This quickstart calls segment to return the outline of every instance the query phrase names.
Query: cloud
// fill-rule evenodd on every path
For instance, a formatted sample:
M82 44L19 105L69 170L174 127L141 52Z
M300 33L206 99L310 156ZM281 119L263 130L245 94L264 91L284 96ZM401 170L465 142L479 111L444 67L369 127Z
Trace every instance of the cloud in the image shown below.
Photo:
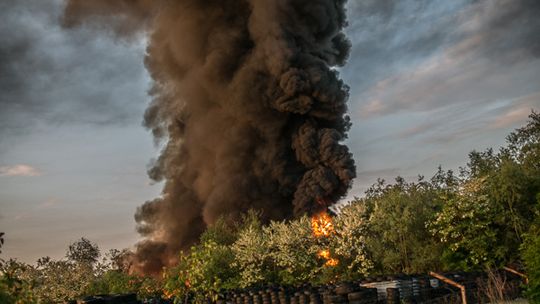
M438 50L452 38L453 20L453 13L468 2L468 0L442 1L422 0L383 0L377 1L369 0L367 1L349 1L349 24L348 34L352 39L353 45L350 63L343 70L344 77L348 79L354 96L362 93L373 85L379 80L399 71L406 65L415 65Z
M405 139L424 134L427 132L433 131L435 129L440 126L440 122L432 121L427 121L405 129L401 130L396 134L395 135L396 138L401 139Z
M54 208L61 204L62 201L58 198L50 198L41 203L37 206L37 209L43 210L44 209L49 209Z
M540 28L540 22L537 17L540 12L540 2L527 0L484 0L480 1L460 1L458 6L449 7L440 1L432 1L432 4L414 5L407 1L389 7L385 12L385 18L367 18L368 30L375 28L381 41L360 38L360 48L355 50L365 56L357 73L347 72L354 81L360 82L361 90L352 95L356 102L355 116L366 119L403 112L425 112L443 108L449 105L461 104L473 107L480 107L534 92L538 87L536 79L540 79L540 44L536 36ZM427 20L426 16L436 16L441 13L443 18ZM408 13L415 17L409 19ZM352 83L353 90L357 83ZM380 26L373 27L374 22Z
M31 177L38 176L42 175L42 172L36 168L29 165L21 164L17 164L19 165L8 166L4 166L0 167L0 176L18 176Z
M444 115L449 110L449 106L432 113L438 113L437 118L433 121L445 122L431 127L421 128L424 130L422 143L435 144L440 146L444 146L477 136L489 136L486 134L493 134L492 130L507 130L518 125L526 122L531 110L540 108L540 92L536 92L531 94L510 99L493 102L482 107L471 108L455 106L454 108L462 108L462 112ZM502 133L500 139L505 138ZM430 123L418 126L426 126Z
M64 3L59 0L38 0L0 1L0 18L4 26L0 27L0 103L0 140L14 137L44 125L80 124L85 125L111 125L140 124L147 99L146 91L149 86L149 79L142 63L144 55L144 40L133 39L130 43L115 41L113 36L97 35L94 29L88 28L66 29L61 27L60 20Z
M479 56L461 57L454 58L451 54L463 45L458 45L443 53L427 60L422 64L413 69L387 78L380 81L368 91L367 102L360 110L360 117L367 118L391 114L403 111L428 111L460 103L480 106L487 103L492 103L502 99L510 99L536 89L534 81L540 77L540 60L534 58L504 65Z
M512 125L519 122L526 120L528 116L531 112L531 108L524 106L517 108L510 111L501 116L496 118L494 122L490 126L490 128L496 129L500 128L504 128Z
M492 129L497 129L506 128L514 125L520 123L524 123L528 118L532 110L540 108L540 92L536 92L536 93L525 96L514 100L506 107L502 113L494 118L487 128Z

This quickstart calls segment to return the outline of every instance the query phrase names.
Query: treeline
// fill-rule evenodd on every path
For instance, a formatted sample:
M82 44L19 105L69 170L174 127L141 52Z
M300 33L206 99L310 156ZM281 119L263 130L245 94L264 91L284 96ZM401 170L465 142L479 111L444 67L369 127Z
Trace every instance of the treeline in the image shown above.
M116 293L138 293L142 298L160 297L162 292L161 283L150 277L144 277L128 274L129 266L126 258L130 253L126 250L111 250L102 256L99 247L87 239L82 238L68 246L64 259L54 260L48 257L40 258L34 266L11 259L7 261L0 260L0 303L61 303L65 301L88 295Z
M221 219L201 236L199 243L188 252L179 253L179 262L173 267L164 269L163 278L153 279L128 275L120 251L109 254L108 262L99 262L95 253L92 259L78 259L71 253L77 249L95 246L82 239L86 245L69 249L64 261L41 260L36 267L12 261L3 263L0 285L0 299L14 295L25 296L24 290L28 290L28 299L61 300L92 293L138 292L141 297L163 296L182 301L188 293L201 298L215 295L219 290L273 284L294 285L309 282L313 284L351 280L373 275L403 273L409 274L451 270L482 270L511 265L525 270L529 278L527 294L535 303L540 301L540 114L533 112L528 123L508 136L506 146L497 151L470 152L468 163L457 172L439 170L429 179L420 176L417 180L409 182L398 176L393 184L379 180L359 198L340 208L333 220L334 229L329 237L318 237L313 234L310 218L304 217L288 222L261 223L256 211L249 212L240 223ZM78 274L65 282L63 271ZM329 263L330 258L336 263Z

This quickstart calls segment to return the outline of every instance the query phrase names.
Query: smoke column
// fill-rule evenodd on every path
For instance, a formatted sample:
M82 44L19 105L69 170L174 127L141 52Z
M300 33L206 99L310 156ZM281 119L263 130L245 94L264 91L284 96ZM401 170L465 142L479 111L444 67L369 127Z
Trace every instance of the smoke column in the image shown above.
M351 45L342 32L346 23L345 0L107 0L68 0L63 22L68 27L85 23L101 26L105 25L119 36L128 36L140 31L149 35L145 64L155 83L151 91L152 101L145 114L144 121L157 140L166 141L166 145L148 172L154 181L165 181L162 196L139 206L135 216L138 230L145 239L138 244L136 265L142 272L155 272L173 261L179 250L193 243L204 229L222 215L233 220L249 209L261 210L265 219L286 219L327 208L317 200L335 201L345 195L355 175L355 165L348 148L342 143L350 126L347 109L348 90L333 67L344 65Z

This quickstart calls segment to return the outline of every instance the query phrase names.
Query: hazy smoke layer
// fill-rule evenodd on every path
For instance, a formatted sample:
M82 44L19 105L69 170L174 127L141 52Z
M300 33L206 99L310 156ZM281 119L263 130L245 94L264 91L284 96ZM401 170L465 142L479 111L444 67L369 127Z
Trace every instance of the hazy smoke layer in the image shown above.
M155 83L152 93L153 100L145 115L145 123L157 139L167 139L167 144L149 171L151 179L165 182L162 196L141 206L135 215L139 232L146 238L138 246L138 268L148 272L155 271L170 262L180 249L192 243L206 226L221 216L234 219L250 208L261 210L267 219L282 219L313 212L325 207L317 203L317 197L335 201L345 194L355 176L354 162L348 148L341 144L351 124L345 115L348 90L331 67L344 64L351 46L342 32L345 22L345 0L178 0L174 1L84 0L69 0L66 9L65 24L69 26L88 20L110 25L121 36L144 28L149 34L146 65ZM93 19L80 19L85 16Z

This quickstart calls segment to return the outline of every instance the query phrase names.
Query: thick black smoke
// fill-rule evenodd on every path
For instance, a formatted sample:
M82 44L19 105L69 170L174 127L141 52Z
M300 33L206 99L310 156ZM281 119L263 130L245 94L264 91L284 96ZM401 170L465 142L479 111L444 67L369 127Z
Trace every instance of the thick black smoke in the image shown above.
M355 176L355 166L350 151L342 143L350 126L347 111L348 88L333 67L345 64L351 45L342 32L346 22L344 5L347 0L178 0L174 1L84 0L69 0L66 8L65 25L76 25L87 20L104 22L122 36L144 28L149 36L146 65L155 83L151 93L153 100L145 115L145 125L151 129L156 138L166 140L167 144L149 171L151 179L165 182L162 196L141 206L135 215L139 232L146 238L138 246L138 267L144 271L155 271L172 261L179 250L194 242L203 229L221 216L234 219L249 209L261 210L266 219L284 219L325 208L316 202L320 197L333 202L344 196Z

